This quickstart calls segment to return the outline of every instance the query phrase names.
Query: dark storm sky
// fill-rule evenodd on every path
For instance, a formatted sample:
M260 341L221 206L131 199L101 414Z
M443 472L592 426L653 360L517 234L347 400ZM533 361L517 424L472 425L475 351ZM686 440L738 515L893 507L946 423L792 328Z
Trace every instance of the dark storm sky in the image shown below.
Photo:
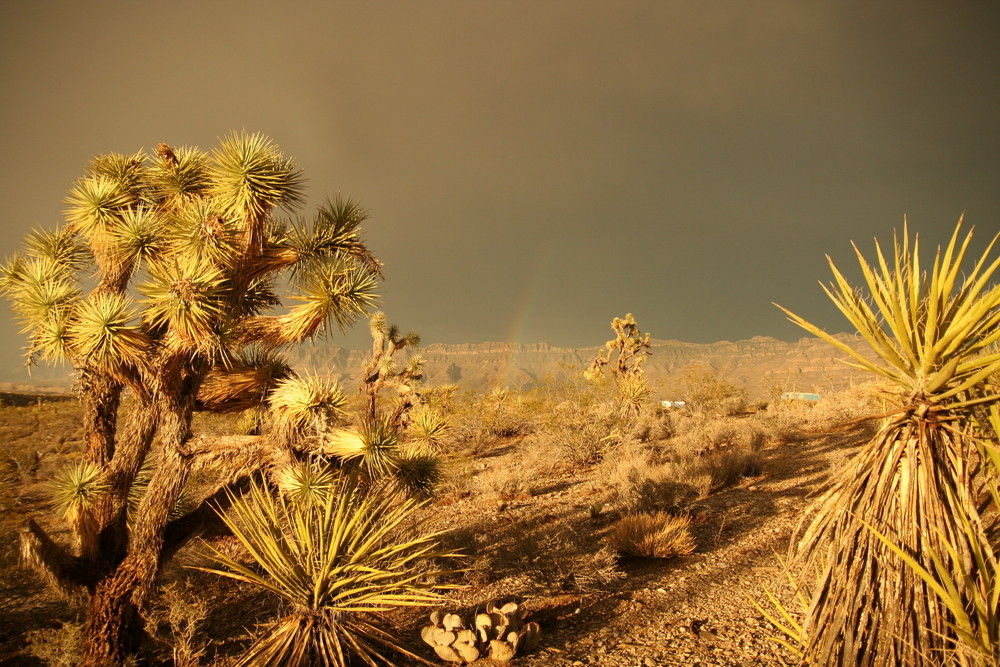
M768 335L793 341L802 335L769 303L778 301L836 331L845 329L815 283L829 278L824 253L846 267L852 263L851 239L870 251L873 237L887 240L906 215L926 246L945 241L962 210L981 238L996 232L1000 216L1000 12L993 2L621 1L387 2L39 2L0 5L0 80L3 89L0 183L4 212L0 250L7 256L31 227L59 224L66 192L94 153L150 148L160 141L210 148L230 130L244 128L269 134L309 176L311 204L339 192L359 198L373 213L365 237L386 266L383 305L393 323L422 333L425 343L506 340L576 346L601 344L609 335L608 320L629 311L657 338L704 342ZM0 329L0 354L13 359L22 343L8 316ZM361 327L340 344L363 345Z

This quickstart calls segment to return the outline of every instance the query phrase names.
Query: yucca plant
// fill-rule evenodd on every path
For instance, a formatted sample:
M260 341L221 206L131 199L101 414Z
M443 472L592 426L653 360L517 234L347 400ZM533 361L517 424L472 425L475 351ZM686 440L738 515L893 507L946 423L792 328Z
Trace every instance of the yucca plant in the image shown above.
M339 198L325 204L311 221L281 218L281 211L293 212L303 200L303 174L266 136L240 131L225 138L213 152L159 144L152 153L98 155L68 195L65 226L55 231L35 231L0 273L0 284L28 338L28 362L68 362L76 372L83 412L86 467L99 470L92 484L102 489L86 512L87 522L74 524L79 551L62 547L33 522L26 525L21 544L27 559L63 590L82 590L89 598L84 666L124 664L144 633L138 607L147 602L163 562L200 531L219 524L211 507L222 505L261 468L286 466L304 454L296 452L341 410L343 397L329 382L293 375L281 359L281 349L352 324L374 306L381 266L361 240L360 227L368 214L357 203ZM192 441L191 422L195 410L252 412L249 436L201 437ZM180 517L170 517L191 471L212 468L220 486ZM146 489L130 512L129 503L145 464L152 466ZM281 313L279 291L295 305Z
M100 467L85 461L79 461L60 470L51 483L51 498L55 510L72 528L77 548L93 549L97 537L93 532L98 528L94 514L100 497L109 490L102 478L102 471Z
M996 403L997 393L983 390L983 382L1000 368L1000 356L994 347L1000 339L1000 287L994 282L1000 259L990 259L995 237L981 257L965 265L972 234L961 235L961 220L947 246L938 250L929 272L921 266L916 238L911 244L906 228L888 258L877 245L874 265L855 249L867 292L854 288L830 260L835 282L823 289L875 353L874 361L786 309L791 320L849 355L853 364L881 376L896 388L886 396L892 407L880 430L830 482L799 536L796 553L801 562L813 564L817 577L804 627L806 661L819 665L930 665L954 648L957 630L949 620L949 608L901 554L927 571L935 571L934 557L954 553L954 561L973 566L977 552L990 543L979 490L984 469L977 448L980 436L973 415L977 407ZM972 605L969 585L955 576L964 604Z
M444 440L451 431L451 426L447 418L437 410L427 405L423 405L412 411L410 422L407 428L407 435L409 440L420 445L436 449L440 449Z
M397 494L387 487L360 487L349 477L343 477L335 491L312 503L296 502L255 483L247 494L234 500L222 518L251 556L254 566L248 566L215 550L210 557L223 568L209 571L257 586L278 596L287 603L290 613L275 622L256 640L238 664L247 667L265 665L289 667L346 667L355 658L369 665L393 665L397 654L421 662L426 662L403 647L386 629L385 613L404 607L428 605L442 601L442 587L434 581L445 572L428 571L424 562L456 555L438 550L437 533L417 532L409 525L420 503L414 500L399 501Z

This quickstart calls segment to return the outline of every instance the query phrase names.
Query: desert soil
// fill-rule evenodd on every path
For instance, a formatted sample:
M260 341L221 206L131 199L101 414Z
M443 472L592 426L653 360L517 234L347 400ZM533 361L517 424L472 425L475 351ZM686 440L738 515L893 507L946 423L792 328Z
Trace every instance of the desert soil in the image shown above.
M841 465L865 438L861 429L807 434L800 440L769 445L763 475L702 499L691 508L698 550L689 556L663 560L634 559L618 563L626 577L592 591L574 590L574 574L545 563L457 593L452 609L468 614L492 600L515 600L529 611L529 618L542 624L542 641L533 653L516 658L513 664L526 667L599 665L603 667L644 667L693 665L725 667L791 664L790 653L770 638L779 634L748 599L752 598L768 607L765 587L776 593L793 610L799 609L779 562L785 557L794 530L832 468ZM547 481L528 498L492 506L473 496L451 504L440 525L466 537L466 546L484 550L477 555L500 570L521 541L539 532L540 527L562 523L575 538L595 552L617 514L611 512L591 518L589 509L603 486L599 467L586 472L574 471ZM485 456L489 466L516 466L517 450ZM411 648L431 659L434 653L417 642ZM482 658L476 665L492 663Z
M614 507L593 511L608 489L600 466L580 468L557 467L522 484L522 494L506 500L486 492L453 493L439 498L427 509L430 526L443 531L445 544L469 553L462 588L452 593L450 609L468 614L494 600L519 602L542 627L541 646L511 663L523 667L599 665L609 667L785 665L788 651L768 639L776 634L747 597L766 603L765 586L789 603L793 598L779 566L796 526L831 469L841 464L864 438L862 430L806 434L793 442L771 443L764 450L764 474L699 500L690 508L698 548L693 555L665 560L626 560L618 563L618 576L602 580L587 569L587 558L601 550L603 537L620 514ZM40 482L16 493L16 470L7 470L2 510L5 530L0 548L0 665L39 665L23 652L26 631L80 618L80 610L48 593L34 574L17 568L14 523L26 515L47 518ZM213 606L202 626L213 645L204 664L225 664L245 644L255 625L278 610L261 595L180 566L199 563L199 556L188 554L167 570L166 578L198 578L196 589L212 596ZM476 477L497 470L519 471L524 453L516 440L501 440L477 451L465 461L471 488ZM419 629L426 621L426 610L398 617L406 632L406 644L413 652L432 660L435 654L418 639ZM41 422L16 434L18 440L40 436L48 414ZM65 441L79 435L71 430L72 414L67 416ZM18 422L12 417L1 421L2 429L14 429ZM43 459L39 479L52 463Z

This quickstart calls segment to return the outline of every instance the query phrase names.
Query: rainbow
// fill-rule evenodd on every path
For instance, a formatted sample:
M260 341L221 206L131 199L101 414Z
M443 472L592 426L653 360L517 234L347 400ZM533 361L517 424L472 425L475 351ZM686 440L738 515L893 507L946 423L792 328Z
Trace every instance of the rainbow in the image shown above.
M514 346L525 343L525 333L536 310L542 277L549 260L551 253L547 244L534 246L536 251L532 264L522 285L521 292L505 335L502 340L512 346L502 363L498 377L500 386L508 386L512 379L512 364L514 353Z

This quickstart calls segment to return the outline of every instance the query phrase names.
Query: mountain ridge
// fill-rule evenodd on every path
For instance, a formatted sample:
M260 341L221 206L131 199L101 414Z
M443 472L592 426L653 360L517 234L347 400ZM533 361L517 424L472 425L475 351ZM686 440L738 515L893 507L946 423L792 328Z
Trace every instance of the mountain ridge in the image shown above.
M675 384L693 368L699 368L731 382L745 386L751 396L766 396L777 390L826 392L844 389L863 379L865 373L841 363L847 356L818 338L804 337L791 343L766 336L755 336L747 340L694 343L669 339L650 339L650 356L643 365L653 386L659 393L676 394ZM454 384L461 388L479 390L498 385L522 388L581 372L587 368L603 345L576 348L562 347L543 342L533 343L488 341L479 343L432 343L415 350L425 361L425 383L430 386ZM345 387L355 386L369 351L349 349L327 343L314 343L293 348L286 353L291 366L301 371L334 375ZM2 376L9 379L0 383L0 390L64 392L71 389L73 379L68 369L42 368L35 369L33 378L6 368ZM863 340L857 335L838 334L837 338L856 349L864 350Z

